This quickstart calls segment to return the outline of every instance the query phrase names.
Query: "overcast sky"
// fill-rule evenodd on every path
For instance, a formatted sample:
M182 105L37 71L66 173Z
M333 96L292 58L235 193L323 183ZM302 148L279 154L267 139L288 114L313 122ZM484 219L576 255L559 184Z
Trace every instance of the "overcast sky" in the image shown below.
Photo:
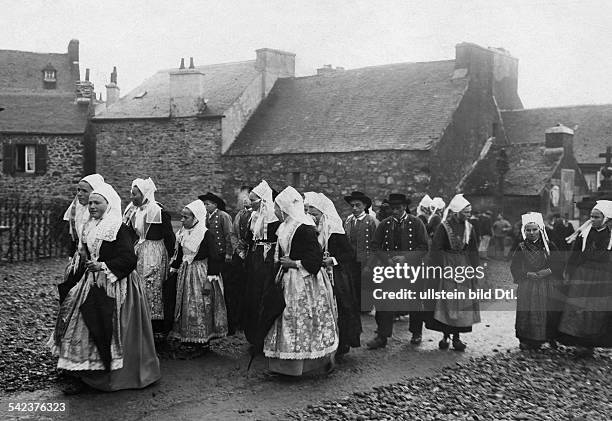
M456 43L466 41L485 46L504 47L519 59L519 93L526 107L612 103L612 2L583 0L383 0L163 0L104 0L100 1L52 0L0 0L0 48L42 52L64 52L71 37L79 39L81 68L90 67L97 92L103 92L113 65L118 66L118 81L123 96L159 69L178 67L180 58L193 56L197 65L255 59L255 49L266 47L296 52L296 72L299 76L313 74L323 63L352 68L400 62L454 59Z

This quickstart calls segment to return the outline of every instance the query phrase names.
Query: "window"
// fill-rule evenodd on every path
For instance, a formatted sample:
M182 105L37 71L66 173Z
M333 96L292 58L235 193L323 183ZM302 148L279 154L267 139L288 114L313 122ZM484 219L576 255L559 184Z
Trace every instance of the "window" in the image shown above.
M300 172L292 172L291 183L291 184L294 188L298 188L301 187L300 182L301 181Z
M43 87L46 89L55 89L57 81L57 72L55 68L49 63L42 71L43 79Z
M56 82L56 71L54 70L45 70L44 73L44 81L47 82Z
M4 143L2 149L3 173L10 175L40 175L46 173L47 161L47 145L43 144L18 144Z

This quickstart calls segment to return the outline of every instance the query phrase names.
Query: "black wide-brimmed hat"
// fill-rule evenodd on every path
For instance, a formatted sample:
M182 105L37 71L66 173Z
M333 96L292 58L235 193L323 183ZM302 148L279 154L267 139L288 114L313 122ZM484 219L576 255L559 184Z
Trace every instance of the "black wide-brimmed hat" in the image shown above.
M345 196L344 198L346 202L350 204L351 201L355 201L356 200L360 201L364 203L366 207L370 207L372 203L372 200L362 192L358 191L353 191L350 196Z
M399 193L390 193L388 199L388 203L391 205L400 205L402 204L408 206L411 202L411 200L406 197L406 195Z
M216 204L218 209L224 211L225 211L226 204L225 203L223 199L216 195L211 192L208 192L204 195L202 195L198 197L201 201L205 201L207 200L212 202Z

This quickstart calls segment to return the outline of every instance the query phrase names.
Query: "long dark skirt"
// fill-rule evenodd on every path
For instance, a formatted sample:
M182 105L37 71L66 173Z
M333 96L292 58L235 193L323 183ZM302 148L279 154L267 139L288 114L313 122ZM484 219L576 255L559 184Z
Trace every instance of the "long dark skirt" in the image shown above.
M589 262L577 268L569 283L566 302L561 317L559 328L561 335L560 341L567 345L575 345L593 347L612 347L612 272L604 265Z
M243 329L243 320L242 316L244 311L243 309L246 283L246 275L245 262L235 253L232 258L231 263L223 263L222 275L224 286L224 294L227 312L228 324L228 330L230 334L238 330Z
M267 332L263 332L262 328L259 324L263 293L267 286L273 282L275 277L273 256L274 250L274 246L272 246L264 258L264 245L258 245L247 254L246 261L247 282L245 288L243 307L242 325L244 329L244 333L248 342L253 345L261 343Z
M356 279L356 270L352 271L348 271L336 266L333 271L334 281L333 289L336 298L338 314L339 344L340 348L344 346L356 347L360 347L360 335L362 331L359 302L359 298L358 282Z
M521 280L518 284L517 291L517 309L515 326L516 336L520 341L539 342L554 340L558 335L557 329L560 317L560 310L557 299L557 294L559 294L559 285L561 281L557 280L552 277L534 280L526 279Z

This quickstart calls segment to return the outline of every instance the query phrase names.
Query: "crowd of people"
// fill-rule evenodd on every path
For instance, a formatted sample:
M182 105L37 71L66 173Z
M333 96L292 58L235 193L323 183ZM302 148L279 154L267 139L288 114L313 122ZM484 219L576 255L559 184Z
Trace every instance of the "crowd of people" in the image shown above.
M175 341L194 356L205 352L211 341L243 331L252 357L263 354L271 372L294 376L312 372L330 373L338 359L362 343L361 308L362 273L373 255L391 265L401 263L476 268L487 255L491 238L503 257L504 239L513 228L501 215L492 223L490 211L479 215L461 194L455 195L447 205L442 198L425 196L416 207L416 216L409 211L410 199L402 193L389 194L375 215L371 198L358 190L343 198L351 206L351 215L343 221L329 197L317 192L300 193L291 186L277 193L264 181L246 191L241 208L232 219L222 198L210 192L185 205L180 212L182 226L175 234L168 210L155 200L156 185L150 178L133 180L129 206L122 212L120 195L97 173L79 180L76 197L64 215L76 247L59 286L60 305L56 326L48 345L59 358L58 366L74 379L66 393L77 393L84 385L108 391L146 387L161 378L156 348ZM587 354L598 346L612 346L612 238L610 228L612 201L599 201L591 212L590 219L574 232L562 218L550 229L539 212L523 214L517 238L510 251L512 277L518 285L516 332L523 350L561 341ZM421 344L424 327L441 333L440 349L466 350L461 336L480 321L479 301L466 293L478 287L477 277L460 282L443 277L435 281L437 291L466 292L465 298L421 300L408 314L412 345ZM385 348L398 312L379 310L375 312L376 336L365 344L370 349ZM416 288L425 289L424 280L418 279Z

